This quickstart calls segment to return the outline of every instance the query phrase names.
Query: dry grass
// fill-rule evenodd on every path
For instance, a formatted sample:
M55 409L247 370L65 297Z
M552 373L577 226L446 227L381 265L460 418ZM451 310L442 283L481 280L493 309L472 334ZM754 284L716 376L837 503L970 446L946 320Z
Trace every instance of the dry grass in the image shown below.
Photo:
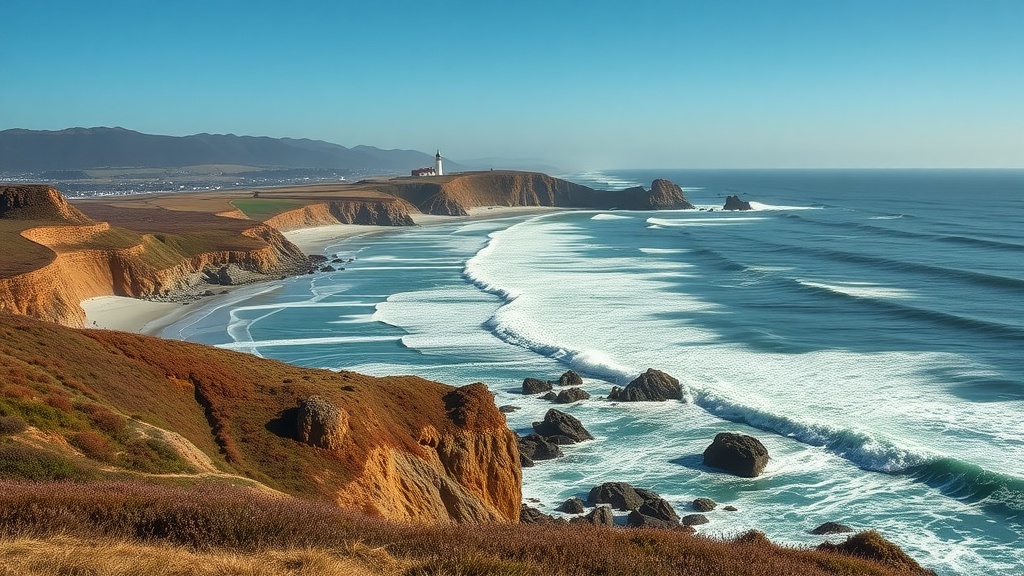
M268 576L290 575L305 576L355 576L400 575L404 567L381 550L372 550L358 545L336 551L307 549L285 550L270 550L248 553L240 553L224 550L198 552L182 547L163 544L144 544L132 541L108 539L86 539L56 536L44 539L19 538L0 542L0 576L32 574L42 576L65 576L73 574L86 574L98 576L146 575L151 576L209 575Z
M613 529L575 525L520 526L483 524L438 526L384 521L324 504L285 497L274 497L230 486L160 487L126 483L0 483L0 539L11 543L4 551L21 542L41 542L78 551L81 555L56 551L48 555L55 561L98 562L113 554L101 548L88 555L91 544L125 546L145 556L148 550L175 551L172 558L247 558L258 564L257 558L308 558L304 569L328 571L343 560L355 562L353 570L365 567L373 573L493 575L675 575L796 576L829 574L872 575L923 574L911 565L887 566L842 554L780 548L756 533L725 542L674 531L646 529Z

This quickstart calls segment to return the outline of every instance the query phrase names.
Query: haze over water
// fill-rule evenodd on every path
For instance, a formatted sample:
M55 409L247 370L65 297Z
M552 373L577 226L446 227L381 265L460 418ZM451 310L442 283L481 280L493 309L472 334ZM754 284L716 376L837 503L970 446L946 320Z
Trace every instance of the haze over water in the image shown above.
M738 512L711 511L704 533L730 535L755 527L779 542L816 546L823 538L806 533L827 520L878 530L941 574L1017 574L1024 559L1024 320L1024 171L691 171L606 171L570 175L570 179L596 187L623 188L666 177L682 185L693 203L716 211L577 211L388 231L340 242L326 253L357 259L344 269L252 288L195 312L162 334L227 347L307 366L353 370L376 375L413 374L456 385L484 381L495 391L497 403L522 407L507 416L511 428L524 435L552 404L517 392L524 376L555 379L569 367L581 373L592 400L560 408L580 418L597 440L564 448L566 457L524 469L524 496L546 511L604 481L624 481L660 492L682 513L697 496L739 508ZM764 477L739 479L703 468L700 454L718 431L739 431L759 437L773 455ZM665 370L685 384L686 402L613 404L599 398L649 367ZM740 194L757 208L740 214L719 211L726 194Z

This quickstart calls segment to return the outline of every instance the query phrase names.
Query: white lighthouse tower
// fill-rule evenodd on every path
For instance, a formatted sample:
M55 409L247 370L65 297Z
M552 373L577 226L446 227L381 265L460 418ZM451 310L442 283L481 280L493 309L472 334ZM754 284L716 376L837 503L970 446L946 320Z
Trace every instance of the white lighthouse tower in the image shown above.
M443 176L442 163L442 158L440 154L439 150L438 150L435 157L435 176Z

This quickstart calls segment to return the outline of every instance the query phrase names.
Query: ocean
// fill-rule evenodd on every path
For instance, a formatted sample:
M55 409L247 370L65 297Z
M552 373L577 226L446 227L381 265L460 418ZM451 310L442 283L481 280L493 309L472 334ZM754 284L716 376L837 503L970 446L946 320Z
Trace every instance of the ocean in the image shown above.
M524 469L524 499L544 512L604 481L623 481L658 492L684 514L695 497L709 497L721 504L698 531L723 538L757 528L779 543L810 547L843 536L812 536L808 531L829 520L878 531L940 574L1020 574L1024 562L1024 171L784 171L609 170L566 175L567 179L599 188L620 189L665 177L681 185L690 201L704 210L644 212L576 210L385 231L337 242L325 254L353 260L344 269L250 288L206 305L165 330L161 336L214 344L304 366L351 370L376 375L412 374L455 385L483 381L495 392L497 404L518 406L507 421L522 436L553 404L518 392L524 377L555 379L568 368L580 372L593 399L557 407L579 418L597 439L564 448L565 457ZM736 478L703 467L701 454L718 431L735 431L759 437L772 455L765 474L755 479ZM603 399L613 385L623 385L648 368L663 370L682 381L684 402L617 404ZM722 212L724 197L733 193L753 203L753 212Z

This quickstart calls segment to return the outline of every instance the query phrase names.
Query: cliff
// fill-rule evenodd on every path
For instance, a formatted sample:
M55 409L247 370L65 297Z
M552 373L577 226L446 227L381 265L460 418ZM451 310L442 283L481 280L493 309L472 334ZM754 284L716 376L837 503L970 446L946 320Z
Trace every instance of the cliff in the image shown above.
M406 200L424 213L455 216L468 214L468 209L485 206L540 206L609 209L614 208L636 210L677 209L693 209L679 187L665 180L655 180L651 192L640 187L619 191L601 191L539 173L508 171L487 171L424 179L397 179L382 183L374 183L375 189Z
M109 331L72 329L0 312L0 366L13 367L0 383L0 414L24 419L32 428L13 438L18 443L46 437L46 447L87 469L97 443L111 446L103 465L136 469L135 461L117 456L119 448L131 454L132 438L153 433L151 426L177 434L184 446L178 452L198 452L220 473L246 478L280 492L330 502L389 519L440 522L484 521L517 522L522 485L516 440L483 383L457 388L413 377L376 378L353 373L298 368L284 363L200 345ZM327 449L297 435L298 411L311 397L345 417L334 420L341 428ZM204 476L193 466L177 476ZM84 431L91 435L88 445L81 442Z
M281 231L287 231L303 228L339 224L352 224L386 226L414 226L410 213L418 210L407 202L398 198L392 199L367 199L333 200L327 202L307 205L299 209L287 211L267 219L263 222Z
M257 274L270 275L303 272L308 268L306 256L277 230L264 224L219 218L206 224L207 229L192 236L157 232L147 233L111 227L107 222L95 222L70 204L55 189L45 186L4 187L0 200L3 208L0 231L9 250L4 274L0 278L0 310L27 315L71 326L82 326L86 317L79 304L83 299L104 295L143 297L162 295L200 283L203 269L231 264ZM205 214L176 213L172 217L165 211L130 209L133 216L168 225L172 219L195 220L215 218ZM237 234L224 238L224 231Z

